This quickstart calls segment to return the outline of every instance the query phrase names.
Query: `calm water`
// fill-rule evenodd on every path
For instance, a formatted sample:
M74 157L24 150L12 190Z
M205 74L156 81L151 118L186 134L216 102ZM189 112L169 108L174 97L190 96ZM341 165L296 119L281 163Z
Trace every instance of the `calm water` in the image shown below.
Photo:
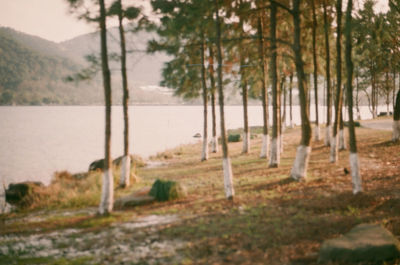
M47 184L55 171L66 170L73 172L86 171L90 162L103 157L104 153L104 107L94 106L87 107L77 106L67 106L65 107L0 107L0 184L28 180L37 180ZM130 131L131 135L130 144L131 152L145 157L181 144L199 141L192 136L197 133L202 133L202 126L203 122L201 106L135 106L130 108ZM123 154L123 124L122 107L112 107L112 154L114 158ZM235 128L242 127L243 117L241 106L229 106L225 108L227 128ZM249 121L251 126L262 125L262 110L260 106L250 106L249 111ZM294 106L294 123L299 124L299 108ZM362 108L362 118L366 119L371 117L367 107ZM320 114L325 116L325 109L321 107ZM313 109L311 109L311 120L314 116Z

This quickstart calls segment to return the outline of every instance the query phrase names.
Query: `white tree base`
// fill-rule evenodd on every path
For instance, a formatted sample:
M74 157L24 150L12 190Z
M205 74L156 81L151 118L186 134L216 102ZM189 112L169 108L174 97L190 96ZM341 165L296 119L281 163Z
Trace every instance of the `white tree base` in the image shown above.
M269 167L278 167L280 162L280 149L281 149L280 145L281 143L278 136L277 138L272 138L271 142L270 151L270 156Z
M346 150L346 143L344 134L344 130L343 129L339 131L339 150Z
M291 120L288 127L290 128L294 128L294 125L292 120Z
M314 129L314 140L316 141L320 141L320 126L318 125L316 125Z
M233 177L230 159L228 158L224 158L223 161L223 168L224 180L224 184L225 194L227 199L232 199L235 194L233 184Z
M330 146L331 136L331 125L330 125L326 127L325 136L324 142L325 146Z
M102 215L107 214L111 212L113 208L114 192L114 187L112 170L110 167L109 169L105 169L103 173L103 179L102 188L101 201L99 207L99 214Z
M356 193L362 192L362 181L360 173L359 166L358 154L356 153L350 153L349 160L350 158L350 164L352 180L353 188L353 194L358 194Z
M392 126L393 130L392 135L392 141L394 142L399 141L400 137L400 120L393 120L393 124Z
M311 151L311 147L309 146L300 145L297 149L296 156L291 172L291 177L296 180L300 181L301 180L305 180L308 166L309 159Z
M208 141L207 137L204 137L203 140L202 152L201 161L209 160L208 159Z
M131 162L131 158L128 154L128 156L124 156L122 159L121 165L120 180L120 186L123 187L128 187L130 184L130 176Z
M262 144L261 149L260 158L267 158L268 151L269 145L269 136L267 133L265 136L265 133L262 137Z
M243 146L242 153L249 153L250 151L250 133L245 133L244 131L243 136Z
M212 139L211 144L211 148L213 153L217 153L218 151L218 141L216 136L213 136Z
M339 151L338 153L339 136L337 134L336 136L332 136L330 143L330 162L332 163L336 163L338 160Z

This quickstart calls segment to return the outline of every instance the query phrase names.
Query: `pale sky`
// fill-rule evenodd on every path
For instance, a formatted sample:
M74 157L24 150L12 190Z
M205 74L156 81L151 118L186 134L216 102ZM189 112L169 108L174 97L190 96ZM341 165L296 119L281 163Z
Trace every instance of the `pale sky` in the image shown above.
M65 0L0 0L0 26L9 27L22 32L41 37L48 40L58 42L73 38L79 35L91 32L96 30L96 26L87 24L83 21L79 21L72 15L68 13L68 7ZM377 10L387 9L387 0L378 0ZM149 7L148 0L127 0L132 2L132 3L144 5L148 8Z

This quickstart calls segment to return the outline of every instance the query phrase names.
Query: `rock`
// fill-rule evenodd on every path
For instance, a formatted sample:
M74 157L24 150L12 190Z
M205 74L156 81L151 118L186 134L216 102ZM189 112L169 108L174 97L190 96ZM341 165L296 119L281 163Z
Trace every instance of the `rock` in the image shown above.
M380 225L368 224L360 224L355 227L349 232L343 236L335 239L327 240L323 243L319 253L319 263L328 263L329 261L346 262L350 263L355 262L382 262L386 260L393 260L400 257L400 242L387 230Z
M186 195L186 189L179 183L172 181L166 181L158 179L153 183L151 190L150 189L149 195L153 196L158 201L165 201L172 200L185 197Z
M44 185L40 182L20 182L22 183L17 183L15 184L11 183L5 191L6 202L12 205L23 207L26 207L31 205L33 201L33 197L35 194L37 189L43 187Z
M152 196L148 195L138 196L129 195L127 196L121 197L115 200L114 204L114 208L117 209L119 209L129 207L133 207L147 204L151 203L155 201L155 198Z
M100 159L92 162L89 166L88 172L89 171L93 171L100 170L102 171L104 167L104 159ZM130 155L131 157L131 167L135 165L137 167L144 167L146 166L146 162L139 156L134 155ZM118 167L122 164L121 163L123 156L121 156L112 161L113 165Z

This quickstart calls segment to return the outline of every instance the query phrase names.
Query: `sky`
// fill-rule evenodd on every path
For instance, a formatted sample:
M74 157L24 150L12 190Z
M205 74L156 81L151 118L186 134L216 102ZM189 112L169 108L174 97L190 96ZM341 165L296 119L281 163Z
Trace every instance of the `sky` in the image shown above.
M68 12L68 5L66 4L66 0L0 0L0 26L6 27L10 27L18 31L41 37L55 42L59 42L70 39L79 35L95 31L96 29L96 25L89 25L83 21L78 20ZM136 4L138 3L145 6L145 8L149 9L148 0L126 0ZM377 9L380 10L383 8L387 7L387 0L378 0ZM111 23L111 26L116 25L115 23Z

